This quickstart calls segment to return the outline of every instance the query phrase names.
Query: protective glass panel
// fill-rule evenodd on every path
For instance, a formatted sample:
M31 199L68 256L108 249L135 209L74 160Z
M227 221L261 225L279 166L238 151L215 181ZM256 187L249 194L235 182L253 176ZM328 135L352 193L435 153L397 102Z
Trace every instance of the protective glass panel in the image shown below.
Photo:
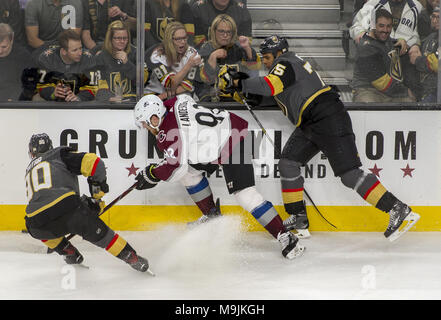
M364 0L279 0L269 3L263 0L231 1L220 0L200 1L191 0L181 1L179 6L166 8L157 1L146 1L145 31L146 61L150 69L150 80L145 92L166 95L166 87L179 88L177 93L193 90L194 96L204 101L223 101L234 100L230 95L220 92L218 85L218 74L223 65L245 72L251 76L266 75L272 64L259 55L260 44L268 37L274 35L285 38L290 51L294 52L305 61L305 67L311 72L316 72L325 85L332 86L340 92L341 99L345 102L396 103L436 102L437 74L437 55L438 39L436 29L439 23L438 13L432 9L439 1L410 2L398 0L382 1L383 6L377 7L378 17L374 13L374 6ZM161 43L173 51L187 45L196 49L203 60L204 67L192 72L191 66L187 69L188 83L182 82L180 87L171 81L169 75L181 71L187 63L196 66L199 60L193 60L191 51L182 53L176 61L169 51L160 59L161 51L150 48L156 46L161 49ZM185 41L181 33L176 38L166 32L166 26L173 20L180 21L187 33ZM225 13L231 17L221 17L218 13ZM175 62L167 66L167 59Z
M395 103L436 102L438 82L438 33L439 23L438 0L414 1L394 0L386 1L373 13L372 1L358 0L277 0L271 3L261 0L183 0L169 1L105 0L99 1L77 0L61 0L59 6L42 0L9 0L0 2L0 101L87 102L133 102L145 93L157 93L164 99L182 93L191 93L198 101L234 101L234 97L219 89L218 74L224 65L251 76L266 75L271 64L260 55L260 44L268 37L274 35L285 38L287 47L305 61L306 70L317 73L324 84L338 88L343 102Z

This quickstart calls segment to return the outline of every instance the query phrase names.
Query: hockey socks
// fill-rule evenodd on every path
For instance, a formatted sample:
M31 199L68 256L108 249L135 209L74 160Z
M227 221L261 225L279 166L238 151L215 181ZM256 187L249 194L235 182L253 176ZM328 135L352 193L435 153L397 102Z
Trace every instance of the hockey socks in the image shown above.
M277 211L276 211L271 202L265 200L261 205L257 207L253 210L251 212L254 217L273 237L277 239L278 235L281 231L283 233L286 231L283 225L283 222Z
M300 168L301 164L295 161L289 160L284 158L279 161L282 197L284 205L286 212L292 215L297 213L303 211L304 207L303 203L304 185L304 179L301 175L301 171Z
M368 174L359 184L356 190L364 200L381 211L388 212L390 211L395 203L398 199L384 187L376 177L372 174Z
M62 249L61 247L66 244L67 240L63 237L60 237L60 238L45 240L41 240L48 248L60 254L62 253L60 253ZM60 244L62 243L63 241L63 244Z
M295 213L303 211L304 207L303 196L304 189L303 188L291 189L283 189L282 187L282 197L285 209L286 212L290 214L295 214Z
M60 255L64 257L65 262L68 264L81 264L84 259L78 250L64 237L59 238L46 240L41 240L44 244L54 251Z
M208 215L212 211L216 208L216 206L214 201L212 192L207 178L203 177L200 182L195 185L191 186L186 186L186 189L192 199L204 215Z
M148 260L136 254L136 252L126 240L117 234L112 232L113 236L111 240L108 244L105 249L111 254L127 263L133 268L138 271L143 272L148 271L149 267Z
M370 173L365 173L362 169L357 168L347 172L341 176L342 183L349 188L353 189L367 202L378 209L385 212L389 212L392 208L398 199L385 188L380 182L374 174Z

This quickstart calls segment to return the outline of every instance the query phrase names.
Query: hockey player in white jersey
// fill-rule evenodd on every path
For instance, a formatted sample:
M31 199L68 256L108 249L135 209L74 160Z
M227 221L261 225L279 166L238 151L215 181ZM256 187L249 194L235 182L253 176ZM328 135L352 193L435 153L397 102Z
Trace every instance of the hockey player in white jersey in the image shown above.
M302 255L305 249L296 236L285 228L282 220L272 203L264 199L255 186L254 170L251 160L251 154L252 146L247 121L233 113L223 110L206 108L197 104L189 95L180 95L163 103L156 95L147 95L140 100L135 107L134 112L135 122L138 127L147 129L156 136L158 149L164 151L165 159L157 165L151 163L135 177L138 181L137 189L141 190L154 187L161 181L173 182L178 181L184 185L193 200L203 213L202 217L192 224L200 224L220 216L220 212L214 202L208 179L203 175L202 171L213 172L218 166L222 166L223 171L229 193L234 195L239 205L252 214L257 221L275 238L281 243L283 256L289 259ZM243 162L241 160L241 142L244 146Z

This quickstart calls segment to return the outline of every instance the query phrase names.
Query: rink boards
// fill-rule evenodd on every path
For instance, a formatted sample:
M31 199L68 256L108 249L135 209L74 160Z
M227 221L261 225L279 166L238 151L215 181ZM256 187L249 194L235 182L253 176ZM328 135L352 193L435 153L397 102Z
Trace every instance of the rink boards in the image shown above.
M135 174L149 163L161 161L161 155L156 152L153 139L134 125L132 110L51 109L0 109L0 130L2 153L0 164L0 230L21 230L24 226L24 212L26 201L25 182L24 178L29 159L27 152L31 134L45 132L50 135L55 146L62 144L76 147L83 152L96 152L106 163L110 191L104 198L109 203L134 183ZM360 157L365 171L377 174L385 187L421 215L421 219L413 230L420 231L441 231L441 111L415 111L350 111ZM338 228L333 228L322 219L311 205L307 202L312 231L384 231L389 216L368 205L353 191L343 186L339 178L335 177L326 158L319 152L303 170L305 177L305 187L324 216ZM184 223L197 218L201 215L180 183L161 183L156 188L143 191L134 190L103 216L103 220L116 230L150 230L169 223ZM262 132L248 111L234 111L248 121L253 139L255 161L256 185L266 199L272 202L284 218L278 169L278 159L274 159L274 149L262 136ZM244 228L251 231L263 230L248 213L238 207L234 197L228 194L222 172L218 170L209 179L214 196L220 198L223 214L240 214L244 220ZM284 144L294 129L287 119L278 111L255 111L257 115L278 149ZM88 193L86 179L80 177L81 193Z

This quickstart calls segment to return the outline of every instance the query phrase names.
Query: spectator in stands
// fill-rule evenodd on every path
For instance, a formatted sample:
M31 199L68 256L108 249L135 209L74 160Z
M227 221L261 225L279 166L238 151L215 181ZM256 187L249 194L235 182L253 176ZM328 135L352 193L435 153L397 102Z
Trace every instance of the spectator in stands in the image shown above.
M136 26L136 13L134 0L82 0L85 13L84 26L83 25L82 38L83 42L86 48L95 53L101 48L106 36L107 30L110 23L116 20L122 21L130 27Z
M22 91L22 87L21 76L24 69L34 67L30 54L27 49L14 41L14 32L9 24L0 23L0 101L14 101L18 100ZM33 92L35 90L32 90L31 97Z
M191 7L194 17L195 32L194 43L195 47L199 49L204 42L208 41L208 36L209 28L216 17L220 14L226 14L233 18L236 24L238 36L246 36L252 39L252 22L250 13L241 0L199 0L192 3Z
M40 68L45 70L43 83L38 85L40 95L44 100L55 101L64 101L68 102L77 101L88 101L93 100L97 89L97 68L101 65L98 58L92 55L87 51L83 49L80 35L73 30L65 30L60 35L58 39L59 47L51 48L46 50L40 54L38 61Z
M227 65L246 73L250 70L259 70L261 66L261 61L260 57L251 46L249 38L245 36L238 36L236 23L231 17L225 14L219 14L213 21L211 25L208 39L210 40L203 44L199 52L204 61L200 74L203 82L196 82L196 93L201 101L210 101L213 95L210 90L216 82L219 71L222 66ZM220 96L224 99L231 100L231 95L228 97Z
M354 90L353 102L410 102L415 101L415 97L410 89L404 85L404 79L398 49L394 47L394 41L390 36L393 27L392 26L393 17L387 10L379 9L376 15L376 22L375 26L369 33L363 35L357 48L352 85Z
M363 36L364 35L369 33L370 29L374 29L376 21L375 16L375 12L380 9L384 9L390 12L393 17L393 21L391 33L391 38L397 39L395 46L400 48L400 55L406 54L409 48L420 43L420 39L418 34L417 23L418 16L423 6L417 1L397 0L368 0L354 17L353 23L350 29L350 37L358 44Z
M194 31L194 18L187 0L147 0L145 4L145 48L147 49L162 42L167 24L173 21L178 21L184 24L188 37L187 42L191 45L193 45Z
M355 16L358 12L364 5L368 0L354 0L353 9L353 17L355 17Z
M413 48L409 51L410 62L416 65L417 70L420 72L420 80L422 84L423 90L421 102L430 103L437 102L438 67L438 44L440 11L440 7L436 7L432 10L431 21L432 33L423 40L421 52L417 50L412 50Z
M100 73L100 79L98 82L98 88L96 100L103 100L119 102L123 100L127 100L136 101L136 49L131 44L130 28L121 21L115 20L109 26L104 43L103 50L98 53L103 63L99 69ZM144 78L145 84L148 80L148 72L145 68Z
M423 9L418 17L418 31L421 41L422 41L433 32L432 28L431 19L432 21L431 15L435 7L439 7L440 1L441 0L427 0L427 3L425 9Z
M24 13L20 6L19 0L2 0L0 3L0 23L5 23L9 25L12 29L14 33L14 42L19 43L25 45L26 43L26 38L24 28Z
M201 57L193 47L189 46L187 42L188 36L185 27L182 23L176 21L168 24L165 30L164 38L161 44L156 47L153 47L147 50L145 60L148 68L151 72L150 80L145 89L145 93L157 93L162 100L184 93L193 93L194 89L193 82L198 72L199 66L202 62Z
M51 45L55 44L58 37L63 30L69 29L73 29L79 34L81 34L83 19L83 9L81 0L32 0L27 3L25 10L25 27L28 43L33 49L41 48L37 51L36 55Z

